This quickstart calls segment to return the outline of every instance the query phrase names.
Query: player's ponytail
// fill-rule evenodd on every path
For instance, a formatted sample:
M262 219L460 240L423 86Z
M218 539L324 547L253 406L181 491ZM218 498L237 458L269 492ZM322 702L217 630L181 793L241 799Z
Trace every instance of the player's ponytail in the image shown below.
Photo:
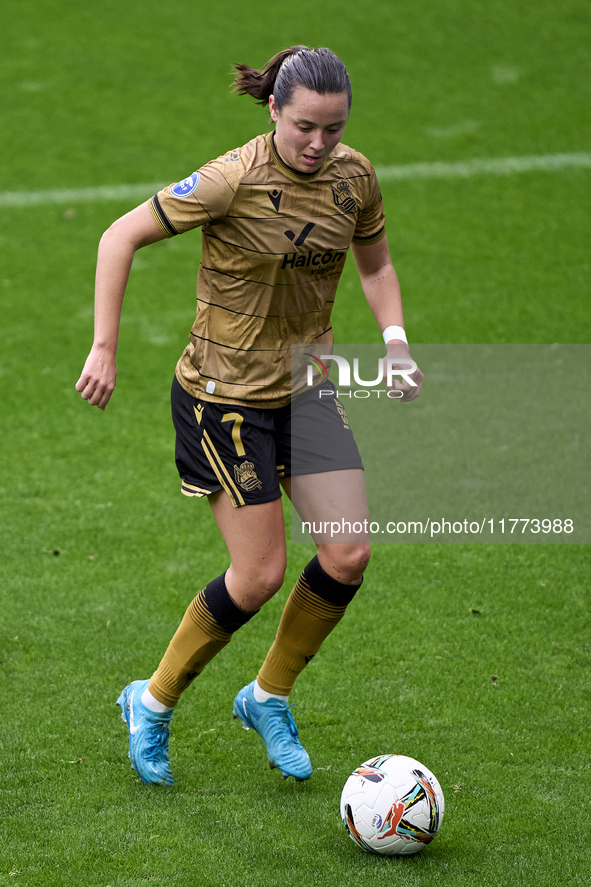
M293 46L278 53L259 71L247 65L235 64L236 77L233 86L233 91L245 95L251 95L261 106L267 106L270 94L274 95L278 110L289 104L295 87L300 85L319 94L347 93L350 108L352 95L350 81L345 65L331 50L324 48L310 49L304 46Z

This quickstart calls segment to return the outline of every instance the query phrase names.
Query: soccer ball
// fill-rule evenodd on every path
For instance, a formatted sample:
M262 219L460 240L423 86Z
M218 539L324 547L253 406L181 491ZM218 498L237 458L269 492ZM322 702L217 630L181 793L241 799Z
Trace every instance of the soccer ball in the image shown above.
M342 792L340 806L341 817L351 839L365 851L380 855L410 855L421 851L436 835L440 827L444 812L444 797L439 782L432 772L415 759L402 755L384 755L367 760L348 777Z

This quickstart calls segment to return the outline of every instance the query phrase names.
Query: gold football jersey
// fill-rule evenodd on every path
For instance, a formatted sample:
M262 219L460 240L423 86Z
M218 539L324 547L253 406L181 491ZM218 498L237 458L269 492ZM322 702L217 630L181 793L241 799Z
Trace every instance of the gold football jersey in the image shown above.
M202 258L197 281L197 313L188 344L176 367L177 377L187 392L200 399L266 407L281 407L291 399L290 362L292 344L333 344L330 318L338 282L350 243L373 243L385 235L382 199L373 167L364 156L340 143L317 172L300 173L285 165L275 149L272 132L212 161L181 182L166 187L149 201L154 219L168 237L202 226Z

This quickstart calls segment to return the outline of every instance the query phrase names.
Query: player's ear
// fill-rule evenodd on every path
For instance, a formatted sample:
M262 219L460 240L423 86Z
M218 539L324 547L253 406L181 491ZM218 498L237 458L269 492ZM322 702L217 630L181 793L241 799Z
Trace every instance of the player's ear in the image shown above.
M269 109L272 122L277 122L277 107L275 102L275 98L272 93L269 97Z

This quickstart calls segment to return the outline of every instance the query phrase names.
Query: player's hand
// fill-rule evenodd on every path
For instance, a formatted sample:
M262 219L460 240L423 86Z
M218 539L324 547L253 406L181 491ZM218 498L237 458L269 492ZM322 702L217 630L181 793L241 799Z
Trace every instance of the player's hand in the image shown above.
M90 405L95 406L104 411L115 387L117 371L115 356L98 347L93 346L84 366L82 373L75 387L84 399L88 401Z
M399 396L397 395L395 399L405 402L415 399L420 393L423 381L423 374L412 359L407 344L402 343L388 343L387 348L387 354L384 364L384 370L386 385L391 381L389 388L403 393ZM398 374L389 376L388 371L389 367L391 371L397 370L402 371L402 375Z

